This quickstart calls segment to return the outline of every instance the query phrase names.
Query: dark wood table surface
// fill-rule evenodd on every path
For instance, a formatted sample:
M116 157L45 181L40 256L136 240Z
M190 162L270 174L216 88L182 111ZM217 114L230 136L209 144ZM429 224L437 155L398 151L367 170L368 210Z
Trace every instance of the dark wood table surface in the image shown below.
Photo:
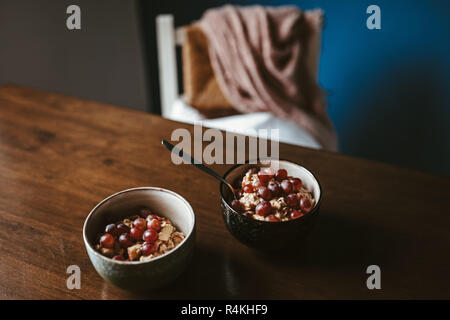
M156 116L122 108L17 86L9 85L0 88L0 299L92 299L165 298L272 298L295 299L350 298L450 298L450 179L394 166L350 157L339 154L281 144L280 156L304 165L316 174L323 187L323 200L317 225L307 240L288 253L280 255L266 255L245 247L228 233L220 216L218 182L189 165L176 166L171 162L170 155L160 144L161 138L169 139L174 128L186 128L192 131L192 126L163 119ZM107 283L97 274L89 260L82 239L83 221L96 203L115 192L136 186L162 186L183 195L191 204L197 216L197 239L194 259L180 279L169 287L145 296L129 293ZM366 267L373 264L381 267L381 290L368 290L366 286ZM78 265L81 269L81 290L69 290L66 286L68 265ZM224 173L230 165L211 165L220 173Z

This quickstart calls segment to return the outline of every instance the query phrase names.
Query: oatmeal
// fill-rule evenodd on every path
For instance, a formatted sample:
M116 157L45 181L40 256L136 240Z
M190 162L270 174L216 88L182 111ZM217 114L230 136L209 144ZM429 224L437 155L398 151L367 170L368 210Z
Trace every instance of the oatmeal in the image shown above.
M237 191L237 200L232 200L232 207L237 211L248 217L258 220L271 222L286 221L298 218L310 212L314 206L315 200L312 194L303 184L301 179L289 176L285 169L280 169L276 173L270 168L261 168L253 167L245 174L240 181L240 187Z
M131 216L112 224L107 225L104 232L99 238L98 242L95 247L97 251L106 256L115 260L126 261L148 261L171 250L177 246L185 237L183 233L177 230L170 220L153 213L147 208L142 208L138 215Z

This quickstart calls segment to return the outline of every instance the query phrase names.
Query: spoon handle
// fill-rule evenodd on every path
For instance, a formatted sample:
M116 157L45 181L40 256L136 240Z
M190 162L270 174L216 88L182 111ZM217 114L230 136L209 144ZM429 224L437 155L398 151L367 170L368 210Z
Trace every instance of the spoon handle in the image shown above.
M225 184L232 190L234 190L234 189L228 181L227 181L214 171L202 164L187 153L182 150L181 150L174 146L166 140L162 140L162 144L169 150L196 167L208 174L218 179Z

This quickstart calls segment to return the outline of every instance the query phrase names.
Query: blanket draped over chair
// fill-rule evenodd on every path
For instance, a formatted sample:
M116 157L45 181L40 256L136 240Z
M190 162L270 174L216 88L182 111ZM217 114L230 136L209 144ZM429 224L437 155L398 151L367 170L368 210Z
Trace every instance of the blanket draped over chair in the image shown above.
M293 6L271 7L254 6L240 7L227 5L227 6L207 10L197 24L203 31L208 40L209 55L215 76L224 95L234 108L243 113L258 112L270 112L279 117L291 119L310 133L328 150L337 150L337 136L327 113L325 96L317 81L317 74L323 11L319 10L303 11Z

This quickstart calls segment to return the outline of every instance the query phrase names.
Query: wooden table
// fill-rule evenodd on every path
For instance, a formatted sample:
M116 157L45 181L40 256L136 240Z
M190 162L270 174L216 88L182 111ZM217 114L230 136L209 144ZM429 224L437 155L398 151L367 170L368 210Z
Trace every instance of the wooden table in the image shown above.
M313 150L284 144L280 146L280 156L302 164L316 174L323 187L323 200L319 220L308 240L290 254L271 256L254 251L240 244L226 230L218 209L219 194L217 182L188 165L175 166L171 161L170 155L160 144L161 139L169 138L176 127L192 130L192 126L166 120L156 116L112 106L12 85L0 87L0 247L0 299L67 299L178 298L273 298L296 299L351 298L450 298L450 179L380 163L348 157L340 154ZM194 261L176 283L149 296L142 296L123 291L103 281L90 264L82 239L83 221L95 204L112 193L135 186L159 186L173 190L186 198L194 208L197 219L197 243ZM381 267L381 290L368 290L366 286L366 267L373 264ZM79 265L82 273L80 290L69 290L66 286L68 265ZM212 165L213 169L223 174L230 165Z

